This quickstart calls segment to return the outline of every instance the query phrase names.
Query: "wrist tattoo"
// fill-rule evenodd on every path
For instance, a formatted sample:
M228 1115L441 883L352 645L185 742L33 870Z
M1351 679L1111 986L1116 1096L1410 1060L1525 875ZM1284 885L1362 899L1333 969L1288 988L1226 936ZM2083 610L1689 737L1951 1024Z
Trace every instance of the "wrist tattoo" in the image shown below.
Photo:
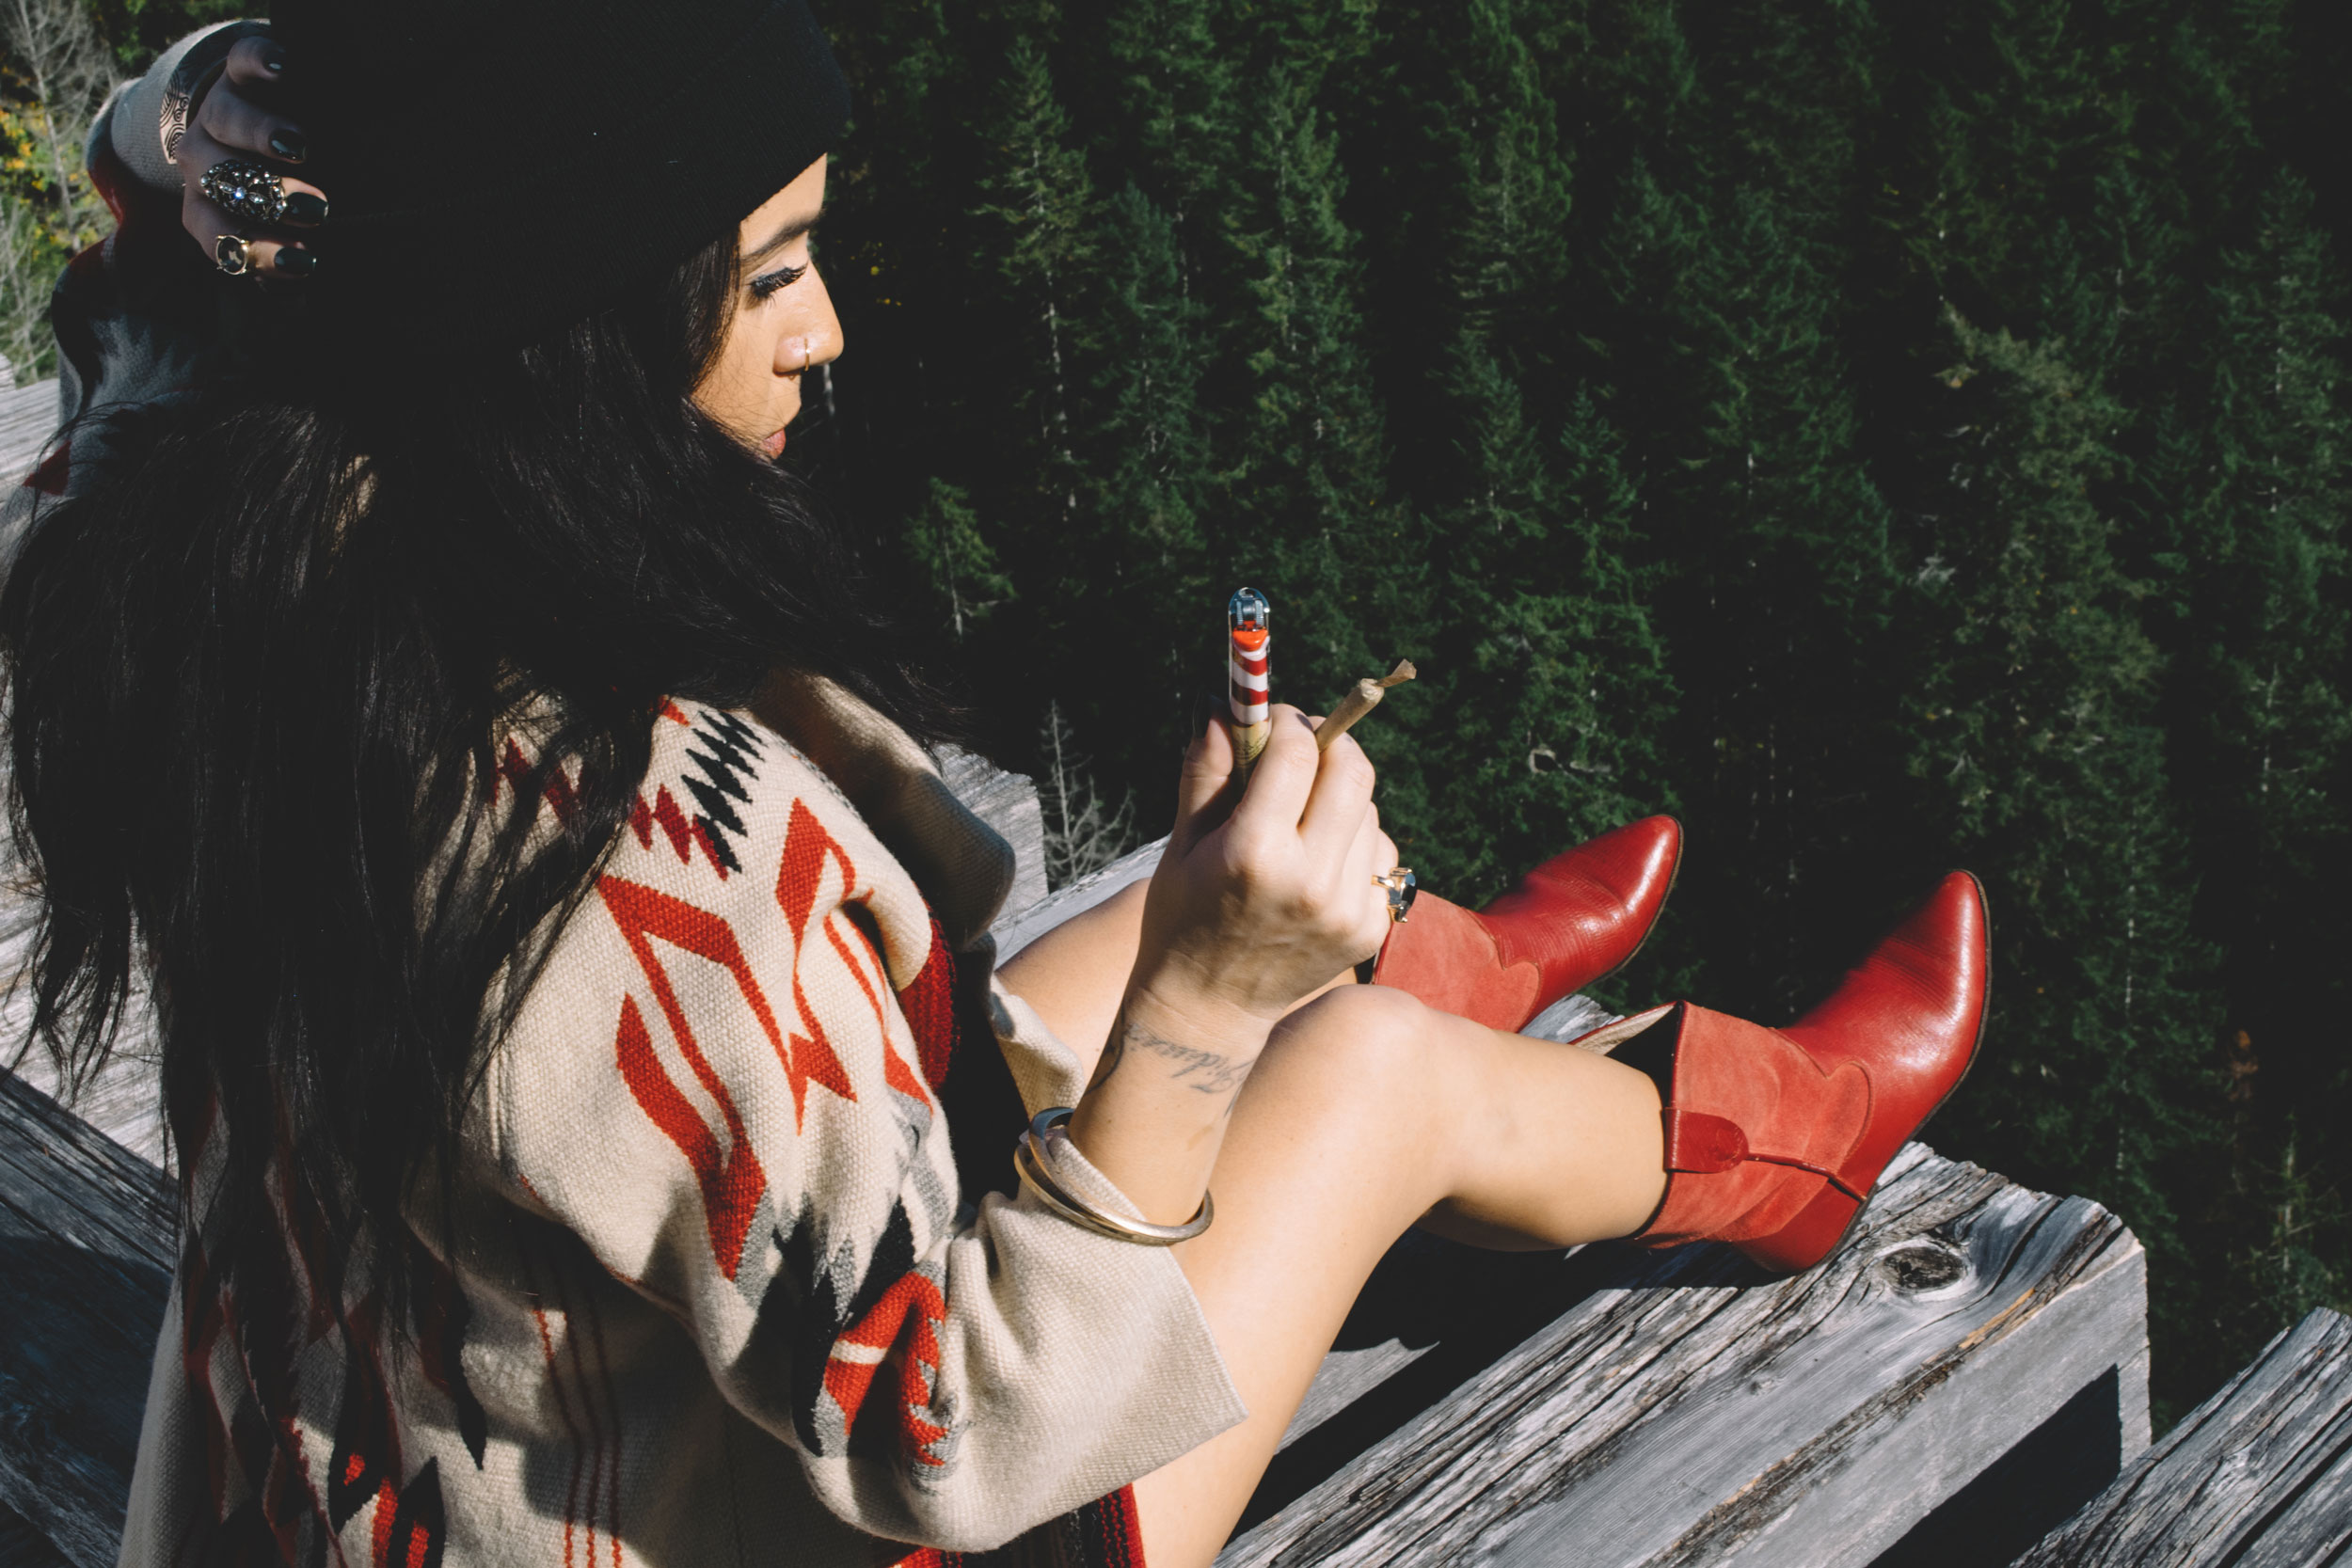
M1122 1014L1111 1034L1089 1083L1089 1088L1103 1085L1122 1065L1130 1047L1160 1057L1175 1065L1173 1076L1202 1095L1232 1092L1247 1079L1257 1059L1255 1055L1240 1059L1170 1040L1129 1021Z

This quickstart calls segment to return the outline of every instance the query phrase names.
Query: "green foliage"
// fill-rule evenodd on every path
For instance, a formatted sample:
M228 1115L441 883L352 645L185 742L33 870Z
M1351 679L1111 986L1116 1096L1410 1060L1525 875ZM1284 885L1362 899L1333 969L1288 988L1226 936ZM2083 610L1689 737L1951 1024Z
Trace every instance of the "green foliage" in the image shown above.
M2183 1409L2305 1305L2346 1299L2352 1077L2341 956L2352 934L2327 896L2352 866L2343 279L2328 237L2352 223L2352 183L2334 172L2352 25L2312 0L1992 0L1967 7L1758 0L1119 0L1104 8L883 0L830 17L869 102L845 156L835 278L852 342L828 471L860 515L889 521L929 633L966 675L999 754L1028 766L1049 704L1152 817L1198 695L1217 688L1217 606L1244 579L1275 595L1278 689L1311 705L1405 654L1422 670L1360 733L1383 768L1384 818L1431 883L1473 899L1581 836L1650 810L1683 814L1692 847L1667 926L1610 997L1682 993L1775 1022L1806 1004L1945 868L1965 863L1986 879L1995 916L1997 1015L1982 1066L1931 1134L1950 1151L2115 1205L2153 1249L2159 1403Z
M1912 765L1937 788L1953 856L1983 879L2002 938L1993 1037L2031 1047L1999 1052L1951 1122L1989 1163L2102 1201L2127 1214L2162 1269L2182 1270L2181 1195L2169 1191L2163 1174L2204 1150L2216 1076L2208 1052L2218 1022L2205 946L2189 930L2193 880L2179 874L2186 847L2156 715L2164 660L2139 624L2140 585L2121 571L2093 488L2114 464L2106 443L2121 411L2051 346L1979 330L1954 317L1950 463L1958 495L1938 528L1952 564L1926 594L1947 657L1921 693L1923 730Z

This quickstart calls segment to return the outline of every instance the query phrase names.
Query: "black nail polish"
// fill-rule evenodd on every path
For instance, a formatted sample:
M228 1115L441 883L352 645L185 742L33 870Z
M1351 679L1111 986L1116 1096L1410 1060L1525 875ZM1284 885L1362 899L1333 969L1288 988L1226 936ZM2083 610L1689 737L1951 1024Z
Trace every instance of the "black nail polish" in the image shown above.
M282 73L286 64L286 57L280 53L272 53L265 56L262 62L262 67L265 71L274 75Z
M291 248L280 248L276 257L273 270L278 275L298 277L306 277L313 275L318 269L319 258L311 251Z
M314 227L326 223L328 215L328 203L320 197L303 192L294 192L286 195L281 216L287 224L303 227Z
M300 163L307 158L307 139L300 133L288 130L272 132L267 141L272 151L288 162Z

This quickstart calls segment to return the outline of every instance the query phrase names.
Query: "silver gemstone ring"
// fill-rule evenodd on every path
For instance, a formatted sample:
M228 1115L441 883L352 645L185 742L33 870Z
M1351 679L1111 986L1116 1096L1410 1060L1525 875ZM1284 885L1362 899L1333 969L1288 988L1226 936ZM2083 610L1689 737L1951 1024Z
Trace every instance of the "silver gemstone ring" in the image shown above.
M260 224L276 224L283 217L288 195L280 178L260 164L233 158L211 166L200 178L200 188L207 198L230 214Z

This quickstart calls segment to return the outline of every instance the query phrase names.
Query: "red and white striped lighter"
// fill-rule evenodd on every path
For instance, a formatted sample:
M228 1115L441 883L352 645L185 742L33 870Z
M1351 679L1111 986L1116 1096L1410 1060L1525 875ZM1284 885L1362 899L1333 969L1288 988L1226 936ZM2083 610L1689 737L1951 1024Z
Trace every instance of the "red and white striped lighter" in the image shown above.
M1234 778L1246 785L1250 771L1265 746L1270 730L1269 629L1270 608L1264 595L1246 585L1232 595L1228 606L1230 650L1230 705L1236 753Z

